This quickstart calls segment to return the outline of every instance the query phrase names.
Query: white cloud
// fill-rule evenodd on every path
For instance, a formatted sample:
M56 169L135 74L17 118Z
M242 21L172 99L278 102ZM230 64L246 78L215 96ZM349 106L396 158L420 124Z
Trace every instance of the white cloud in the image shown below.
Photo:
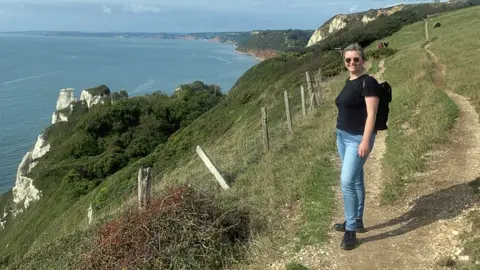
M112 13L112 9L108 7L104 6L102 6L102 12L105 13L111 14Z
M161 11L160 7L152 6L137 4L129 4L124 6L123 10L127 12L139 13L148 12L153 12L157 13Z
M352 7L349 9L349 13L350 11L351 13L358 9L359 5L356 5Z

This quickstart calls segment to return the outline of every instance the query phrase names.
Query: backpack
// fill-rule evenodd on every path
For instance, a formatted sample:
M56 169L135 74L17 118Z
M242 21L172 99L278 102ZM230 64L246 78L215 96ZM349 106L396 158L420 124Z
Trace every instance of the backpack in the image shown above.
M391 86L388 82L384 81L386 82L379 83L380 88L380 92L379 101L377 112L375 126L375 130L387 130L388 128L387 124L388 120L388 116L390 111L389 104L392 100L392 90ZM363 81L363 87L365 87L365 81Z

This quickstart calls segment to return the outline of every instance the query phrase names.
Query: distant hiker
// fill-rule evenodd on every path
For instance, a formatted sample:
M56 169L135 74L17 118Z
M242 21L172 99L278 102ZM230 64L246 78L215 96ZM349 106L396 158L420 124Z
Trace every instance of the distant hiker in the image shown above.
M381 42L378 43L378 48L381 49L379 48L383 48L383 43Z
M336 142L339 155L342 163L340 176L344 205L345 222L333 225L336 230L345 232L341 245L343 249L349 250L356 246L356 232L364 232L363 218L365 197L364 176L363 166L373 148L377 131L376 122L377 109L381 87L376 79L364 73L364 49L358 44L351 44L343 50L344 63L350 75L335 101L338 111L336 130Z
M388 47L389 44L388 41L384 41L383 44L384 47Z
M436 28L441 26L440 22L437 22L435 23L433 28Z

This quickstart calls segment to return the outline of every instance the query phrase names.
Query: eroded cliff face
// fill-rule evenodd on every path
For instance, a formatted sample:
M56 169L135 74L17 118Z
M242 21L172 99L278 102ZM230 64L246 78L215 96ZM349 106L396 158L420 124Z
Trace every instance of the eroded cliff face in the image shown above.
M26 176L37 164L37 160L46 154L50 149L50 145L42 133L37 138L35 145L32 151L27 152L23 158L17 169L16 181L13 190L12 188L13 197L13 201L14 205L12 213L14 217L19 213L23 212L23 210L27 208L34 202L39 200L41 196L41 191L35 188L33 184L33 179Z
M57 99L56 108L57 112L59 110L61 110L69 106L72 102L76 101L76 99L74 95L74 89L72 88L64 88L66 89L61 89L59 95Z
M257 49L259 50L254 49L250 49L244 50L237 49L236 51L242 53L248 54L254 56L260 60L263 60L271 58L278 56L278 52L276 50L268 49L270 50L262 49L264 50Z
M58 98L57 97L56 110L52 116L52 124L63 121L68 121L68 115L61 111L69 106L70 108L70 113L73 108L72 103L78 100L74 97L74 89L72 88L64 88L66 89L61 89Z
M307 45L307 47L311 46L317 43L338 31L346 27L349 27L360 24L366 24L370 22L375 20L383 14L384 15L388 16L403 9L404 5L403 4L387 8L375 10L371 10L364 12L355 13L349 14L342 14L336 15L326 22L319 28L315 32L310 39Z
M88 108L89 108L94 105L99 104L104 104L105 101L109 95L93 95L87 90L83 90L81 93L80 97L80 101L86 102Z
M33 183L35 181L27 176L31 171L38 164L38 160L51 150L47 139L42 132L37 138L36 142L32 149L25 154L18 167L17 170L15 185L12 189L13 199L13 205L11 212L5 209L3 214L0 218L0 228L4 228L6 218L11 214L15 219L15 217L41 198L42 192L36 188ZM74 103L78 101L74 96L74 88L66 88L60 90L56 105L56 110L52 116L52 125L61 121L68 121L68 114L72 111ZM95 96L91 95L86 91L82 91L83 99L89 106L99 103L103 103L104 96Z

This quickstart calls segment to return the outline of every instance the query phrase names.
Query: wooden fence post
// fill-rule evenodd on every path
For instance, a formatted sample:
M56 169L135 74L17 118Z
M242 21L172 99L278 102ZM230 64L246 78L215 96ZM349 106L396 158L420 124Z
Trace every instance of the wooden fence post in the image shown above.
M289 104L288 92L285 89L284 93L285 107L286 109L287 123L289 131L291 132L293 131L292 124L291 114Z
M307 87L309 92L309 96L311 97L313 93L312 84L311 80L310 73L309 71L306 71L306 75Z
M261 108L262 116L262 124L263 134L264 148L267 152L269 149L269 137L268 130L267 119L266 108L264 107Z
M146 168L141 168L139 169L138 178L138 195L139 209L142 210L146 208L149 204L150 203L151 189L151 182L150 167Z
M215 177L217 181L224 190L229 189L229 187L224 179L216 167L211 160L207 155L201 148L202 147L198 146L196 148L197 155L198 154L206 166Z
M322 96L321 89L322 77L321 72L321 68L319 68L317 73L315 77L315 90L316 104L318 107L321 103Z
M91 224L93 220L93 210L92 205L91 203L88 209L88 213L87 215L88 219L88 224Z
M306 116L306 112L305 95L305 90L303 85L301 85L301 97L302 109L302 113L304 117Z
M310 106L309 108L310 112L313 112L315 108L315 95L313 92L310 97Z

